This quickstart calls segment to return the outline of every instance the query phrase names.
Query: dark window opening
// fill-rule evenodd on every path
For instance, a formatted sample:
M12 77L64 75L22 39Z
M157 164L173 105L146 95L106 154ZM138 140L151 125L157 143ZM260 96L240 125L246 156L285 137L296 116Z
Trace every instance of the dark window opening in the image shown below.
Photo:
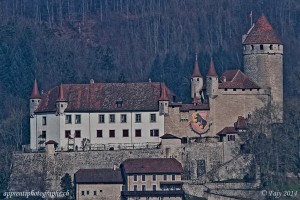
M136 129L135 132L135 136L137 137L141 137L141 129Z
M104 115L100 114L102 115L99 115L99 121L97 122L101 123L105 123L105 119Z
M115 137L115 130L109 130L109 137Z
M123 137L129 137L129 131L130 130L127 129L123 130Z
M270 50L273 50L273 45L270 45Z
M65 133L65 138L67 138L71 135L71 131L70 130L66 130Z
M79 130L75 130L75 138L81 138L81 131Z
M263 50L263 45L260 45L260 50Z
M159 135L159 129L152 129L154 130L150 130L150 136L153 137L158 137Z
M103 131L101 130L97 130L97 135L98 139L99 137L103 137Z
M228 135L228 141L235 141L235 135Z
M115 116L116 115L113 114L109 115L110 122L109 120L110 123L115 123Z
M251 45L251 50L254 50L254 45Z

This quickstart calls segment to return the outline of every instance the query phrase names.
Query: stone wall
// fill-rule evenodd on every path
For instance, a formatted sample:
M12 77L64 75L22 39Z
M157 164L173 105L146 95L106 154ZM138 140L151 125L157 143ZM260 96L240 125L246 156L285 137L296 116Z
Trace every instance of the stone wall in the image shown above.
M23 190L41 189L45 188L50 191L56 190L60 190L60 183L61 177L68 173L73 176L75 172L81 168L111 168L115 165L119 166L123 161L129 158L149 158L153 157L158 158L169 157L173 157L179 160L182 164L184 168L183 178L188 179L196 179L213 169L215 169L223 163L224 159L224 145L221 143L193 143L189 144L184 144L177 146L169 152L163 151L164 147L160 149L123 150L105 151L68 152L55 152L54 154L40 153L14 153L14 163L12 173L12 177L10 185L10 190L13 191ZM39 179L34 181L38 184L27 184L33 180L31 179Z

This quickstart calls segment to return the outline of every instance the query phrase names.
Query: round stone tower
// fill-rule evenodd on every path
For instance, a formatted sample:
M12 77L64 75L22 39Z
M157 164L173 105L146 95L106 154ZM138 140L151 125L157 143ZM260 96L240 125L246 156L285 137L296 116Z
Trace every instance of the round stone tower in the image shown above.
M277 36L272 27L265 16L261 16L255 24L251 28L246 35L243 36L243 44L244 66L244 71L247 76L258 84L262 88L266 89L270 89L271 95L271 101L277 104L282 107L283 105L283 44Z
M197 57L197 54L196 57L195 61L193 74L191 80L191 98L194 98L196 95L196 98L200 99L201 96L200 93L202 91L203 85L203 79L199 69Z

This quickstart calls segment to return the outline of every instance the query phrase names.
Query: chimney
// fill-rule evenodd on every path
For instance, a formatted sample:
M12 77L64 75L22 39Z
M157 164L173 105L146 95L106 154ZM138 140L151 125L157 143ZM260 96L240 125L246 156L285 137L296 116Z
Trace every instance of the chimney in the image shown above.
M94 79L90 79L90 84L94 84Z
M148 81L151 82L151 78L149 78Z

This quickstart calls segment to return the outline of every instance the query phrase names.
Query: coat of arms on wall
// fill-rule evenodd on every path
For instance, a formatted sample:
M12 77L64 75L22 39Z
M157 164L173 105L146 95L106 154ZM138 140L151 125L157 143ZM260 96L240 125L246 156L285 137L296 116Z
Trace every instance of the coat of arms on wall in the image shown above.
M193 131L195 131L197 133L201 134L205 132L209 129L208 116L208 114L204 112L195 112L192 114L192 118L190 124L190 125Z

